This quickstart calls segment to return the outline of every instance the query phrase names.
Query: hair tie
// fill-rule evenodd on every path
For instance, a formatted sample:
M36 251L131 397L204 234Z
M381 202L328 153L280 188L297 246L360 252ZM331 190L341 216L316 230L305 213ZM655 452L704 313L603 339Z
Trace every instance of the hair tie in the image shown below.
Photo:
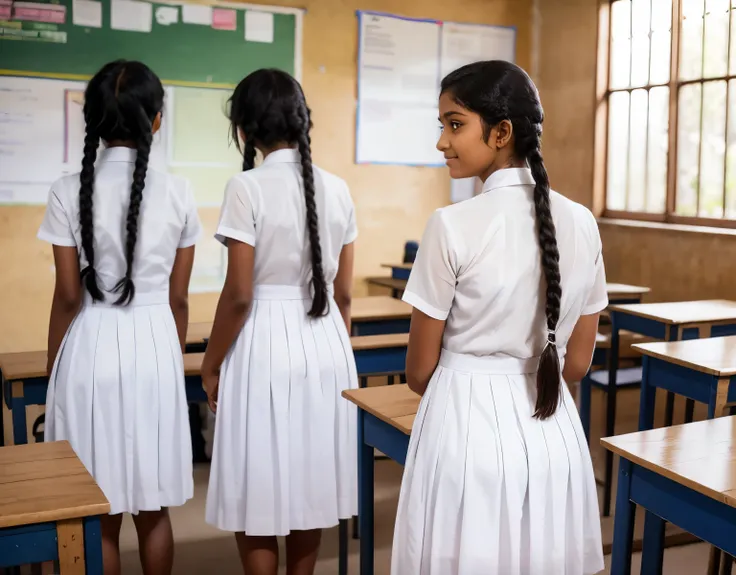
M556 331L554 330L548 330L548 343L553 344L557 343L556 342Z

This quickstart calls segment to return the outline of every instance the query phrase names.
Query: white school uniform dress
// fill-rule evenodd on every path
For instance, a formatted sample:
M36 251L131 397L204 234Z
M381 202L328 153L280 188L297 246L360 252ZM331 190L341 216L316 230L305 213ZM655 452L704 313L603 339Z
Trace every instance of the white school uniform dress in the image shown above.
M533 199L533 179L529 169L507 169L493 173L485 183L481 196L438 210L428 223L403 299L432 318L447 321L438 366L423 397L413 427L401 489L392 556L392 575L579 575L596 573L604 568L596 487L588 448L576 407L564 382L561 386L561 402L552 418L541 421L533 418L538 360L547 339L545 301ZM561 312L556 334L558 352L563 361L567 343L580 315L600 313L608 303L597 223L587 209L551 191L551 206L559 243L562 295Z
M343 390L357 388L357 375L349 334L332 296L326 317L309 319L311 262L299 153L286 148L269 154L258 168L236 175L227 185L217 236L225 244L229 238L255 246L254 299L247 321L221 366L213 452L205 520L220 529L259 536L286 535L292 530L328 528L357 512L357 415L354 406L340 396ZM314 175L324 273L328 286L334 282L342 249L357 237L353 204L345 181L315 166Z
M181 505L193 495L192 456L181 347L169 301L169 280L177 249L194 245L201 229L191 188L186 180L148 168L140 211L132 277L136 288L134 300L126 307L111 305L120 296L112 290L125 273L125 226L136 151L115 146L104 151L96 167L93 199L95 271L106 301L94 303L85 289L84 303L65 336L50 377L46 407L45 441L68 440L111 504L111 514L156 510L165 507ZM81 270L88 265L82 248L79 218L79 174L62 178L51 187L46 214L37 237L58 246L78 247Z

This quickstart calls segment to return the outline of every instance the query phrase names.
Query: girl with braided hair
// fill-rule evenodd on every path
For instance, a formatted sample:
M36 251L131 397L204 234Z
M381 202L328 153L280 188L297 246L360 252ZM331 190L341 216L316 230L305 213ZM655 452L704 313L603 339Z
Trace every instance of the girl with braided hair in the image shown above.
M283 71L262 68L242 80L231 97L229 113L233 139L241 145L244 169L227 184L217 235L228 250L228 270L202 367L203 379L216 419L214 444L206 514L207 522L235 534L244 571L250 575L276 575L279 557L276 536L285 536L288 574L305 575L313 573L322 529L337 525L339 520L353 516L357 510L357 425L355 409L340 397L343 390L357 387L357 374L349 338L353 248L357 233L353 203L345 181L313 165L310 146L310 114L299 82ZM257 150L264 156L262 165L254 167Z
M587 209L551 191L541 152L543 112L535 85L522 69L502 60L473 63L451 73L442 81L439 110L443 132L436 147L444 153L452 178L479 177L484 181L483 195L436 211L428 223L403 299L413 306L406 372L409 386L423 396L413 428L403 478L393 544L392 575L580 575L597 573L604 568L595 480L589 452L576 407L565 383L582 379L592 360L599 313L608 305L600 241L595 219Z
M48 338L49 384L46 406L46 441L68 440L111 504L111 514L102 519L103 555L105 575L120 573L119 536L123 513L132 513L138 533L143 573L160 575L172 572L173 538L167 508L184 504L193 494L192 459L182 357L188 319L188 287L200 225L191 188L185 180L151 169L148 164L154 135L160 127L165 93L158 77L142 63L121 60L107 64L91 79L85 91L84 112L86 133L81 173L64 177L52 185L45 216L38 237L53 244L56 278ZM96 163L98 148L102 142L106 147Z

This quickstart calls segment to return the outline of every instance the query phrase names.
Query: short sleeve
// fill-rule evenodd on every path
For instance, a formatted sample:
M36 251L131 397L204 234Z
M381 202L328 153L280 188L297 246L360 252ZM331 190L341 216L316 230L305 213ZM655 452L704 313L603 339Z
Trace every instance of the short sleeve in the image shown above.
M430 219L426 228L402 299L427 315L438 320L447 320L454 298L456 283L457 255L440 209Z
M178 248L187 248L196 244L201 234L202 229L197 209L191 184L187 181L186 200L186 211L184 227L182 231L181 237Z
M255 223L256 217L252 193L247 182L241 177L234 177L227 183L220 218L215 238L226 246L228 239L233 239L256 247L256 234Z
M608 296L605 269L602 252L602 246L597 226L594 221L597 254L594 265L594 279L581 315L592 315L603 311L608 305Z
M38 238L54 245L66 247L76 247L76 242L71 221L68 212L54 188L52 187L49 194L45 215L37 235Z
M358 232L355 213L355 208L351 198L349 196L349 209L348 220L343 245L347 245L354 242L358 236Z

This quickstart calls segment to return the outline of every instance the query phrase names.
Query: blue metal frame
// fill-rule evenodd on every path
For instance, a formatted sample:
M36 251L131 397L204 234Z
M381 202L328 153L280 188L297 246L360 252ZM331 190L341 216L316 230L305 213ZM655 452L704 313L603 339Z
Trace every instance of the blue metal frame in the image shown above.
M374 570L374 447L398 463L404 466L409 443L409 436L360 408L359 410L359 479L358 483L359 501L360 559L360 575L372 575Z
M669 522L732 555L736 554L736 508L704 495L659 474L648 470L622 457L620 461L612 554L611 575L630 575L635 505L640 505L647 510L643 541L642 574L661 574L664 543L663 529L665 522Z
M5 568L29 564L58 560L57 525L54 521L36 524L0 529L0 568ZM100 518L96 516L83 518L85 561L87 575L103 575L101 528Z
M409 333L410 319L405 319L386 320L364 321L353 321L352 326L353 336L382 335L386 334Z
M408 280L410 276L411 270L399 267L391 267L392 272L391 277L394 279Z
M399 346L397 347L382 348L359 350L355 350L354 355L358 374L361 376L367 376L371 374L383 374L394 373L399 374L405 371L407 346Z

